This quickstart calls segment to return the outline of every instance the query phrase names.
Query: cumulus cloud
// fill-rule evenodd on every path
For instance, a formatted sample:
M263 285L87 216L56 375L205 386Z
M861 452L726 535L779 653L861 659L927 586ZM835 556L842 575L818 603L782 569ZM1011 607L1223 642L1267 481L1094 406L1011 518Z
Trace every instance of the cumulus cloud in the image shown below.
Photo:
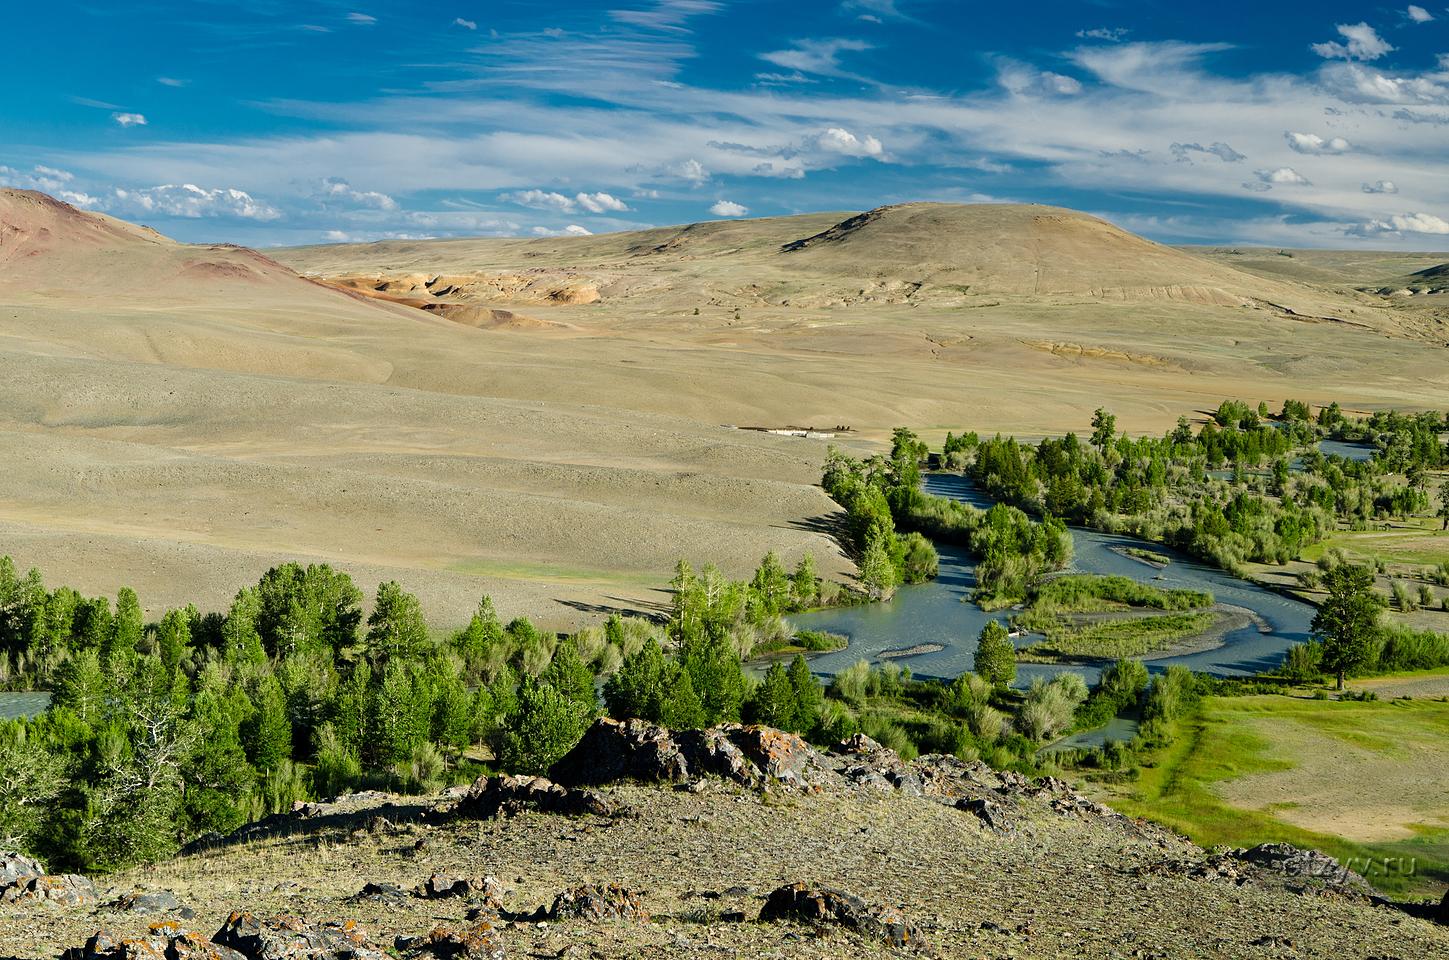
M155 214L191 219L207 217L231 217L261 221L271 221L281 218L281 212L267 203L257 200L245 191L233 188L203 188L190 183L178 184L166 184L144 189L115 189L112 196L102 201L102 208L133 214Z
M1398 194L1398 188L1393 181L1385 180L1379 180L1374 183L1364 183L1362 186L1362 191L1367 194Z
M67 171L37 164L28 171L23 171L0 164L0 186L40 191L80 207L96 207L100 202L99 198L73 188L74 175Z
M1335 41L1312 44L1311 49L1320 56L1326 59L1336 59L1366 61L1376 60L1393 51L1394 47L1378 35L1374 28L1364 22L1356 24L1338 24L1336 29L1346 43Z
M708 209L710 213L718 217L741 217L748 214L748 208L737 203L727 200L719 200Z
M564 233L575 236L587 236L592 235L592 231L578 224L571 224L564 228Z
M1289 147L1296 152L1309 155L1328 155L1345 153L1351 149L1351 144L1345 139L1341 137L1335 137L1327 139L1314 134L1285 131L1284 136Z
M702 183L710 179L710 175L701 162L694 158L690 158L671 165L665 168L664 173L669 176L697 183Z
M1078 30L1076 36L1080 39L1091 39L1109 42L1120 42L1131 32L1128 28L1115 28L1099 27L1097 28Z
M1255 171L1255 175L1260 183L1270 185L1286 185L1305 186L1310 185L1310 181L1291 167L1280 167L1269 170L1265 169Z
M843 128L832 127L815 137L816 144L820 149L830 152L855 157L882 157L884 150L881 140L868 134L862 138Z
M531 234L540 237L567 236L592 236L593 232L578 224L571 224L561 229L556 229L544 226L535 226L529 229Z
M1425 23L1433 21L1435 18L1431 13L1422 6L1414 5L1409 5L1405 12L1407 17L1412 21L1416 23Z
M1170 151L1178 163L1192 163L1191 154L1195 153L1214 156L1226 163L1235 163L1246 159L1245 155L1239 152L1224 142L1215 142L1206 147L1197 142L1187 143L1178 143L1171 144Z
M123 127L140 126L144 126L148 123L147 119L143 114L131 112L117 112L112 115L112 119L119 125Z
M453 20L453 25L469 31L477 31L477 21L468 20L460 17Z
M625 202L605 192L589 193L581 192L572 197L555 192L532 189L530 190L503 194L502 199L530 208L572 213L581 209L589 213L624 212L630 209Z
M396 210L399 206L394 199L386 194L374 191L357 191L343 178L329 177L322 181L318 192L321 199L362 207L386 211Z
M1431 235L1449 235L1449 220L1430 214L1419 212L1394 215L1384 219L1375 219L1357 225L1348 232L1358 235L1368 236L1409 233Z

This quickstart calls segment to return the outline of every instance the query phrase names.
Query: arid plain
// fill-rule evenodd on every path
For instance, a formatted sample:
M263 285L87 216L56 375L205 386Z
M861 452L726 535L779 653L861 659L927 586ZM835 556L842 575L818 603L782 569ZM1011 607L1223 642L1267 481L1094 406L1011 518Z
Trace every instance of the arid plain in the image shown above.
M1410 276L1443 264L1449 255L1352 255L1173 249L1148 242L1086 215L1048 207L907 204L860 215L830 213L576 238L394 242L254 252L227 246L191 246L24 191L0 191L0 455L7 477L0 503L0 540L19 563L93 594L133 585L150 613L184 601L222 608L237 588L280 560L325 561L345 568L365 587L393 578L418 595L439 627L461 622L483 592L504 612L565 626L600 608L656 604L678 557L743 574L770 548L791 562L807 551L835 578L852 570L828 532L836 508L814 484L827 443L733 427L851 427L840 443L867 444L906 424L931 437L948 429L1029 433L1084 428L1094 407L1113 409L1125 430L1157 430L1227 397L1341 402L1359 409L1449 407L1449 298Z

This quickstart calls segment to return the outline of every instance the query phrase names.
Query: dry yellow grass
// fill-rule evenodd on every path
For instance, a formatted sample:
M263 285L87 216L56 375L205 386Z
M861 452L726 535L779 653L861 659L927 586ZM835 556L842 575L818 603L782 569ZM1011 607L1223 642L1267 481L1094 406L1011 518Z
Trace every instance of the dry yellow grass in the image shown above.
M10 191L0 193L0 321L0 460L0 544L20 561L93 593L134 584L150 610L191 600L214 607L275 561L324 559L352 570L365 586L390 577L419 593L440 625L458 622L486 590L504 610L561 625L587 616L582 607L648 605L680 555L743 575L768 548L793 561L809 550L828 576L847 577L851 566L822 528L836 509L814 485L825 443L732 430L723 425L850 425L867 441L907 423L929 434L962 427L1030 433L1083 428L1096 405L1112 407L1127 430L1164 429L1184 410L1213 407L1225 396L1341 400L1352 406L1449 406L1449 364L1380 298L1246 273L1137 239L1079 214L1047 208L918 206L890 211L855 230L785 255L781 245L828 231L844 214L730 222L581 239L406 242L276 252L277 261L308 274L448 311L422 310L301 279L276 262L236 248L183 246L138 229Z

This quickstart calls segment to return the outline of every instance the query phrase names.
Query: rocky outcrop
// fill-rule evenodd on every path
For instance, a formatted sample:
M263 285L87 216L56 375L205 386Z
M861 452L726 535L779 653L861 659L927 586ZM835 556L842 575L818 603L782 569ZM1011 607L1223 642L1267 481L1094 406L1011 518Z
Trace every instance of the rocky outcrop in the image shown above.
M22 883L36 877L42 876L46 873L44 865L39 861L16 851L0 850L0 891Z
M95 888L88 878L74 874L35 876L5 888L0 897L4 902L47 902L62 906L80 906L95 903L97 898Z
M560 892L545 914L551 921L575 919L593 922L608 920L626 920L648 923L651 917L638 895L618 884L602 885L584 885Z
M418 898L432 900L455 898L465 898L476 901L482 901L496 909L500 908L503 889L502 884L493 876L473 877L458 877L433 873L426 881L414 888L412 895Z
M426 954L441 958L465 958L469 960L505 960L506 950L500 932L491 920L481 919L462 929L439 926L419 937L399 938L394 945L398 950L418 954Z
M568 787L541 777L503 775L478 778L456 806L455 813L462 816L490 819L501 816L512 816L530 810L546 813L574 816L584 815L613 816L616 811L614 806L597 791Z
M777 888L769 896L759 916L760 921L791 921L838 924L855 931L864 937L884 943L898 950L923 951L928 949L919 929L895 907L869 904L855 895L829 888L813 888L798 882Z
M640 720L618 721L606 718L597 721L574 748L550 769L550 776L557 782L570 785L599 785L624 780L647 782L688 783L712 776L753 789L774 783L797 789L811 789L827 779L827 769L819 753L799 736L769 727L727 724L704 730L675 731Z
M411 898L409 893L396 884L368 881L360 891L347 898L348 902L357 903L373 903L396 908L405 907Z
M105 931L99 931L90 937L83 946L70 948L61 954L61 960L252 960L246 956L172 922L152 924L145 936L133 938L118 938Z
M314 923L293 916L279 916L264 920L245 912L233 912L213 938L215 943L235 950L247 960L387 960L386 955L372 947L365 932L355 922L348 920L332 920Z
M1379 896L1362 876L1345 867L1335 859L1317 851L1301 849L1285 843L1267 843L1252 848L1222 850L1194 860L1170 859L1137 868L1133 873L1176 875L1198 880L1232 883L1236 885L1267 882L1279 884L1294 893L1317 894L1360 902L1370 902Z
M138 891L125 893L115 900L105 905L106 909L114 911L141 914L149 916L191 919L196 914L191 908L185 905L170 891Z

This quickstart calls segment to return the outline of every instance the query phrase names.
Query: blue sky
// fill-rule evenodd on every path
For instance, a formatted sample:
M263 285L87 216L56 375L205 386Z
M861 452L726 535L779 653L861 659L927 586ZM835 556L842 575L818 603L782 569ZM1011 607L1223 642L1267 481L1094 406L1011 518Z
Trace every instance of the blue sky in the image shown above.
M56 0L9 9L7 60L0 109L0 184L47 190L80 205L146 223L182 240L275 244L402 237L600 232L724 217L858 209L910 199L1043 202L1085 209L1164 242L1449 249L1449 7L1439 0L1421 6L1354 3L1110 2L995 4L938 0L615 0L611 3L294 0L78 3Z

